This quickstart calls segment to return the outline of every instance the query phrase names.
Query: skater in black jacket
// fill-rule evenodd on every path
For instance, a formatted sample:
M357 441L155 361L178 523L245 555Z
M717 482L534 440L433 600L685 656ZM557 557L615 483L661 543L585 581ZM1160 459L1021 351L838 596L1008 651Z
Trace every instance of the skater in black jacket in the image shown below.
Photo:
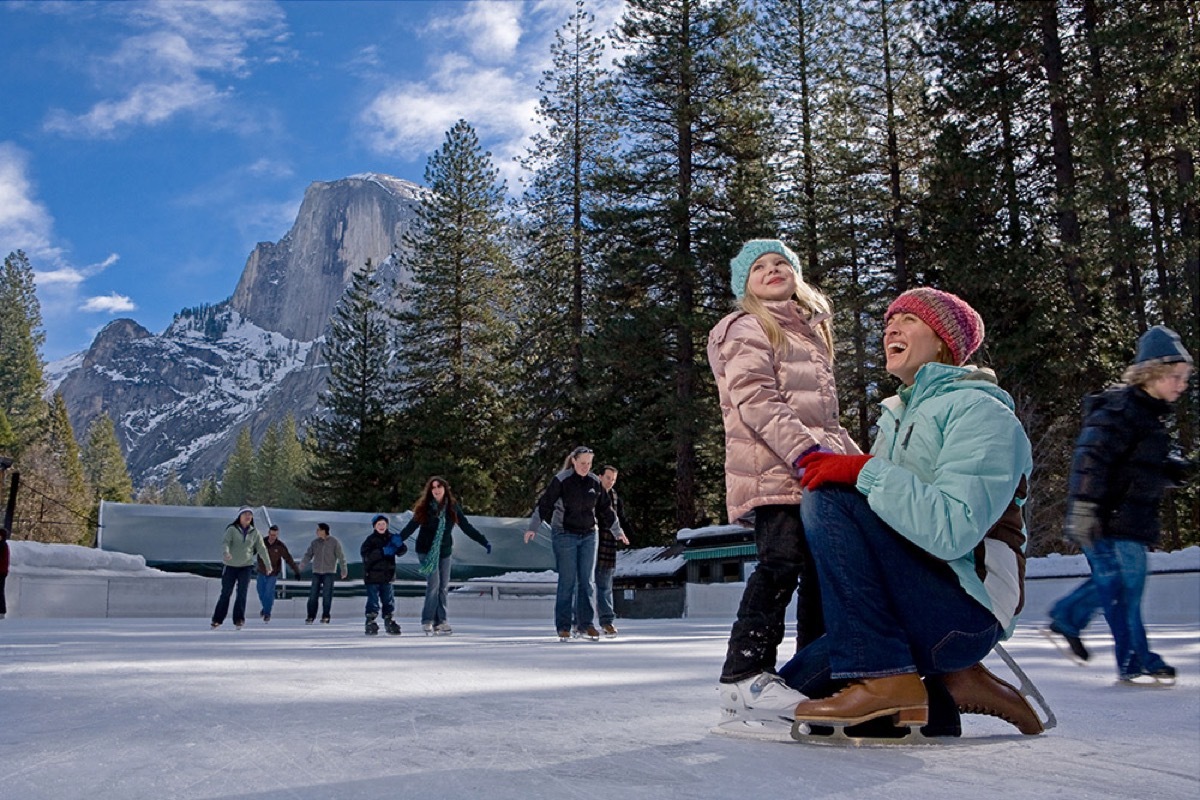
M490 555L492 548L486 537L471 524L458 503L448 482L442 476L432 476L427 481L421 495L412 508L413 516L399 534L400 541L407 539L414 531L418 531L415 548L420 561L419 571L427 580L425 600L422 612L422 628L426 634L447 635L453 633L446 616L453 544L452 529L456 525L469 537L480 544Z
M1176 670L1149 648L1140 605L1146 578L1146 552L1160 538L1159 503L1167 487L1184 482L1195 465L1170 455L1172 445L1166 422L1173 404L1187 388L1194 361L1175 331L1156 325L1140 337L1134 363L1125 370L1122 383L1085 399L1083 426L1076 445L1069 485L1069 502L1065 536L1081 548L1091 568L1091 577L1052 607L1050 625L1043 633L1080 662L1090 656L1079 637L1099 606L1112 632L1120 682L1174 682Z
M365 539L360 548L363 571L363 579L367 594L365 610L365 634L376 635L380 627L376 621L381 609L386 632L391 635L401 635L401 628L393 619L395 608L393 582L395 576L396 556L405 554L407 548L396 535L388 531L389 521L385 515L379 514L372 519L372 533Z

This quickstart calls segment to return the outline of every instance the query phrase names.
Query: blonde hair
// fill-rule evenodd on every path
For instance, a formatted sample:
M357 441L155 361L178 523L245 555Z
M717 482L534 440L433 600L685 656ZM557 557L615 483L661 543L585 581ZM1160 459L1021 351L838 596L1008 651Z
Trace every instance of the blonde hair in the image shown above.
M1122 383L1130 386L1143 387L1171 373L1178 362L1166 362L1159 360L1150 360L1130 364L1124 371L1121 377Z
M749 291L736 303L739 309L756 317L766 332L769 343L777 351L785 354L789 352L790 345L782 328L774 316L767 309L761 300ZM795 293L792 299L802 311L807 312L810 317L820 314L830 314L832 310L831 304L826 296L797 276ZM831 363L834 358L834 342L831 318L827 318L813 327L827 348Z

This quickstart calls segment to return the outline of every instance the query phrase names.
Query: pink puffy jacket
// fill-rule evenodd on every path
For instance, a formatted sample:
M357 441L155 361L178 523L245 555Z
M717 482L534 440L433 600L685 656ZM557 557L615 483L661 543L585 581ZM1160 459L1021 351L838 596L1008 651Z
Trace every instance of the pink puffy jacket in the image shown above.
M726 501L730 522L750 523L748 512L760 505L799 504L802 490L791 466L798 456L817 444L837 453L857 454L861 452L839 420L839 409L829 351L793 300L764 303L780 323L791 345L787 354L780 354L772 348L760 321L742 310L726 316L710 331L707 354L718 385L726 442ZM825 316L817 316L811 321L818 324Z

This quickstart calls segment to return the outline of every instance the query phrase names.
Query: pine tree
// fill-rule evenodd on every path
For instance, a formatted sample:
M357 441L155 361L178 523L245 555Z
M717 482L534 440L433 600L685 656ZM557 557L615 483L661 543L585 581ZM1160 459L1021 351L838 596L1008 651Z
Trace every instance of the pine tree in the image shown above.
M278 505L280 486L283 477L280 473L282 450L279 427L272 422L268 427L259 446L254 463L254 496L257 503L270 506Z
M260 503L255 494L256 457L249 427L243 427L239 432L235 447L226 463L222 476L220 497L222 506L242 506Z
M597 326L597 276L601 245L592 213L598 198L596 175L612 171L618 131L610 77L603 67L604 43L593 32L594 19L581 0L577 0L574 15L558 32L551 48L552 66L541 78L538 117L543 131L536 135L522 165L532 171L528 188L520 201L522 312L518 332L522 400L528 409L514 416L526 423L520 440L540 445L520 462L536 469L517 476L527 496L544 477L536 466L555 461L582 439L581 423L590 413L588 398L588 368L584 361L584 339Z
M400 290L405 309L398 313L397 347L404 370L400 377L401 412L396 426L406 434L399 451L410 454L404 496L416 495L428 474L443 473L475 509L493 508L496 488L495 474L489 465L505 462L512 446L512 421L507 401L514 396L515 378L512 366L514 271L506 238L505 186L471 126L461 119L449 130L442 148L429 159L424 178L430 190L419 205L417 223L406 239L411 282Z
M90 423L84 448L81 456L85 474L92 489L93 506L92 511L92 521L98 520L100 501L132 503L134 489L112 420L106 413L102 413Z
M39 302L36 297L33 270L24 252L17 250L5 258L0 276L0 409L5 415L14 435L13 455L19 455L21 449L34 443L44 433L48 408L43 398L45 387L40 351L44 339Z
M215 507L221 505L220 498L220 489L215 476L208 476L202 483L195 496L195 506Z
M290 412L280 424L279 437L280 445L278 487L278 493L275 504L283 508L295 509L304 508L304 493L301 485L307 472L306 453L303 444L298 436L295 418Z
M8 420L6 413L0 408L0 454L7 454L11 452L15 449L17 442L16 436Z
M312 457L304 487L312 507L339 510L391 509L398 500L389 417L396 404L388 318L378 299L381 289L374 267L369 260L362 271L355 272L330 321L330 329L322 351L331 371L316 414L309 422Z
M65 401L61 393L56 392L52 400L46 441L49 452L57 467L56 471L61 477L61 492L56 493L56 499L66 513L63 519L64 531L68 541L82 544L89 540L91 534L85 514L90 500L89 488L81 457L81 453L71 425Z
M164 482L161 493L161 500L164 505L184 506L192 504L192 500L179 478L178 474L173 468L168 474Z
M767 104L755 58L754 19L743 3L631 0L615 36L625 56L620 60L617 90L624 127L620 166L605 179L604 210L597 217L606 236L602 326L594 339L597 392L592 395L592 443L639 478L629 484L628 503L646 517L652 529L673 530L715 520L721 505L722 446L718 410L704 349L708 330L730 306L728 261L745 239L775 232L764 135L768 128Z

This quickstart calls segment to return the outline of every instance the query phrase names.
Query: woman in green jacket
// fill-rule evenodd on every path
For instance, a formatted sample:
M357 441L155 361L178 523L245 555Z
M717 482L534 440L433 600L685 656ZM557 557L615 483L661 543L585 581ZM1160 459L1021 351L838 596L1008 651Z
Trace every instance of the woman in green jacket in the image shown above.
M845 726L890 716L901 726L926 726L930 701L922 676L940 676L959 708L1002 716L1027 732L1040 732L1042 725L1022 697L978 664L997 642L1011 634L1022 600L1025 532L1020 510L1032 468L1031 446L1007 393L998 387L991 372L964 365L983 341L983 322L961 298L929 287L906 291L888 307L884 340L887 371L902 382L898 395L885 401L871 455L812 454L802 460L802 518L819 576L827 635L799 652L781 672L788 684L812 698L797 705L794 719L823 726ZM939 732L957 733L959 719L951 706L952 719Z

